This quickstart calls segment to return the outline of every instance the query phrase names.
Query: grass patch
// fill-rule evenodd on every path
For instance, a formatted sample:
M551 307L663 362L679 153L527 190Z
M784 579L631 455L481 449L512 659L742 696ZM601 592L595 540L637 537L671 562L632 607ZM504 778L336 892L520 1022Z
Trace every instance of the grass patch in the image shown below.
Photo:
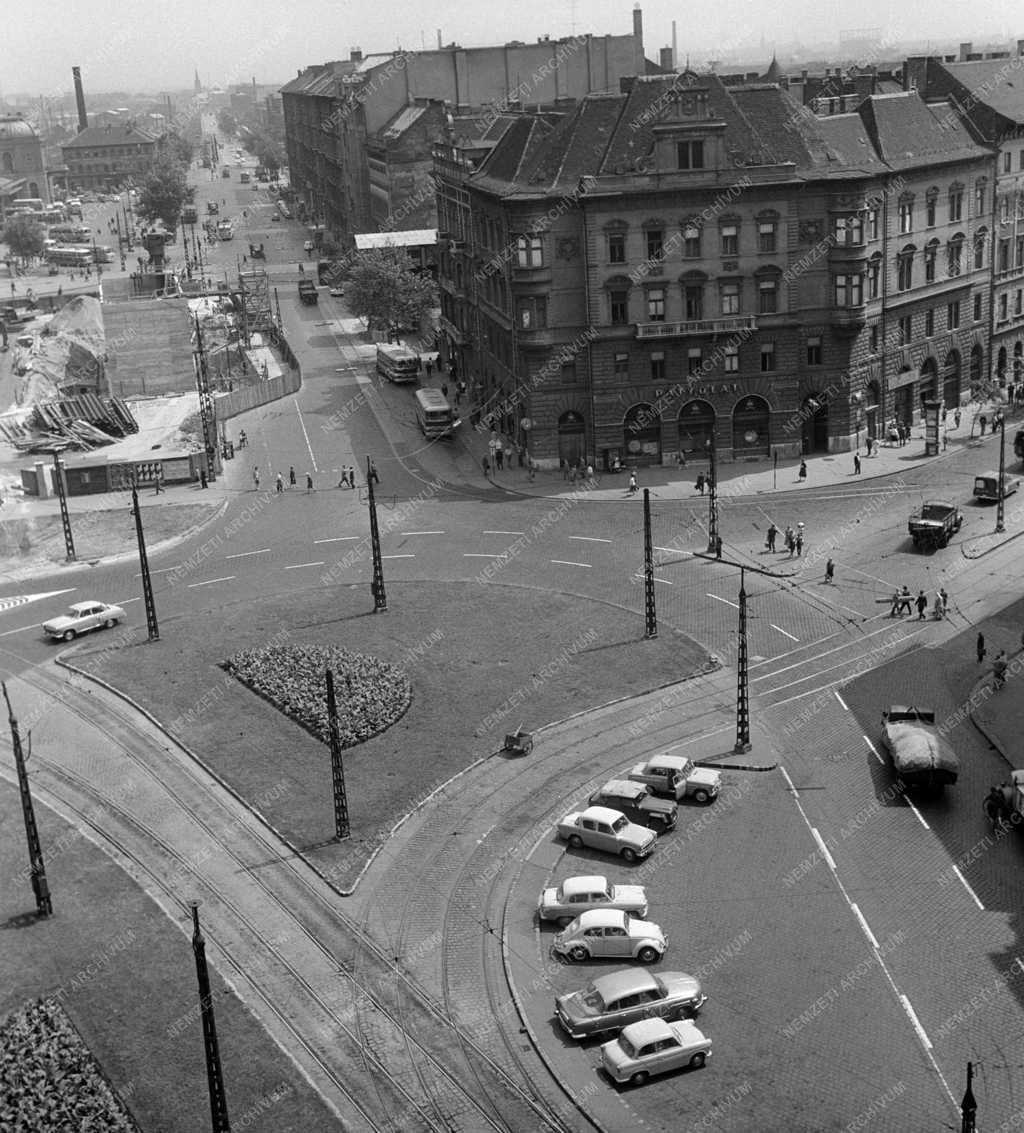
M239 651L223 663L226 670L324 743L330 742L325 670L333 671L340 743L342 748L352 747L382 732L405 713L411 700L411 689L408 677L401 669L379 659L332 646L302 646L277 645Z

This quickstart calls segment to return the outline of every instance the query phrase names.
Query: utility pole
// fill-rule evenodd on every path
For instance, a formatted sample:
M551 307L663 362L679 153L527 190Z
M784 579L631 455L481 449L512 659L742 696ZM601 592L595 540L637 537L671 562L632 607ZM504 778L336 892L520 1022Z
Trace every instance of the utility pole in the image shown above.
M961 1104L961 1114L962 1120L961 1133L976 1133L976 1115L977 1107L972 1088L973 1063L967 1062L967 1083Z
M373 575L371 589L374 600L375 613L387 611L387 604L378 525L374 491L375 470L372 460L367 456L366 474L368 489L368 500L371 534L372 562Z
M6 685L4 681L1 686L8 710L12 741L29 853L32 888L35 896L38 916L52 916L52 904L28 779L26 766L31 754L25 755L22 748L18 722L14 715Z
M192 913L194 928L192 941L199 988L206 1064L211 1111L211 1128L214 1133L230 1133L230 1126L221 1067L210 983L205 952L205 941L200 930L198 909L201 902L194 900L189 902Z
M740 573L738 645L737 666L737 729L736 740L733 751L737 754L745 753L751 750L750 733L748 672L747 623L747 598L745 588L745 570L741 566Z
M150 573L143 532L141 513L138 500L137 488L133 483L132 492L132 513L135 519L136 530L140 562L140 571L142 582L148 632L148 638L150 642L159 640L159 633Z
M716 553L719 530L719 519L717 485L717 473L716 442L713 432L707 443L709 455L709 486L708 553Z
M66 486L64 465L60 459L59 454L54 452L54 478L59 500L62 525L66 549L66 562L76 561L76 555L66 496Z
M1000 408L997 419L1000 426L1000 444L999 477L997 509L996 533L1005 533L1004 519L1005 509L1005 413Z
M198 313L194 318L196 338L195 368L197 388L199 393L200 411L207 465L206 471L208 482L213 483L216 478L216 423L208 372L205 348Z
M332 772L332 780L336 830L335 840L339 841L349 837L350 829L345 781L333 673L329 668L326 672L327 702Z
M652 535L651 522L649 489L645 488L643 494L644 530L644 578L645 600L645 639L651 639L657 637L657 628L656 605L654 589Z

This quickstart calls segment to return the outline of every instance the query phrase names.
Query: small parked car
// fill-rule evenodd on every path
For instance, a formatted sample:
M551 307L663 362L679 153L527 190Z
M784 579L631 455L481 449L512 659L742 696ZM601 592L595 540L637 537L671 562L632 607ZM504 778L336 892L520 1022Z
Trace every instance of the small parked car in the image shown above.
M664 1073L686 1066L693 1068L702 1067L712 1052L712 1043L691 1020L684 1020L669 1023L661 1019L648 1019L626 1026L618 1037L604 1044L601 1049L603 1070L616 1082L642 1086L652 1075Z
M621 812L600 806L591 806L583 811L567 815L558 825L558 834L567 840L570 847L577 849L585 846L619 855L629 863L648 856L654 849L657 836L647 828L630 822Z
M334 285L329 290L329 295L332 297L342 298L344 294L343 285Z
M655 797L647 785L629 780L611 780L590 796L589 802L593 805L599 805L620 811L632 822L646 826L661 834L673 829L677 823L678 809L673 801Z
M314 244L312 240L306 240L303 245L303 249L307 252L312 252L314 249Z
M580 1040L615 1031L642 1019L657 1017L674 1020L699 1011L707 999L697 978L681 972L660 972L656 974L645 968L630 967L595 978L584 989L556 997L555 1010L559 1024L571 1038Z
M592 959L635 959L642 963L653 963L663 955L667 947L667 938L657 924L640 919L620 910L600 909L583 912L567 927L554 936L552 947L554 952L576 962L585 962Z
M125 618L125 612L121 607L94 601L85 601L70 605L69 613L43 623L42 630L50 637L70 642L81 634L101 627L112 628Z
M606 908L622 910L645 918L649 907L644 887L636 885L614 885L609 883L606 877L599 875L568 877L559 886L546 888L542 891L538 903L538 916L543 921L554 921L563 927L571 923L576 916L585 911Z
M720 772L711 768L698 767L688 757L664 754L653 757L645 763L635 765L627 775L630 780L646 784L653 793L680 801L688 796L701 804L710 803L719 794L721 778Z

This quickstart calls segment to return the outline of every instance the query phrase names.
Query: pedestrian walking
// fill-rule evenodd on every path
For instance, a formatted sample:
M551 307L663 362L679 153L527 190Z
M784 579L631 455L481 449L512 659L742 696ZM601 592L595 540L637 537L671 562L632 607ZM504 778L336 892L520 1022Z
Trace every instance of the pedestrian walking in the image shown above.
M869 435L866 439L866 454L869 459L872 455L872 451L874 446L874 438Z
M855 453L853 458L854 470L854 475L861 475L861 462L859 454Z
M636 473L635 471L631 471L629 479L628 490L629 494L636 494L638 490L638 485Z
M696 490L703 496L705 493L705 488L706 480L703 473L699 473L696 478L695 485Z
M239 449L246 447L247 442L247 438L245 430L241 430L239 436Z
M164 492L164 489L162 485L162 468L158 465L154 473L154 485L155 489L154 494L160 494Z
M433 368L433 364L432 360L428 358L425 364L426 372L428 379L432 376Z
M999 690L1005 685L1008 666L1007 656L1004 650L1000 650L993 662L993 684L995 689Z
M716 559L720 560L722 556L723 541L721 536L716 536L715 543L715 551Z
M559 462L560 469L564 480L568 480L569 470L568 462L564 458L560 457Z
M980 435L984 438L986 432L987 420L987 416L984 414L979 415Z
M485 478L489 478L490 474L490 462L486 454L482 459L482 467Z
M831 557L827 561L825 571L825 584L834 584L834 578L835 564Z
M586 470L586 475L588 482L593 482L594 478L594 471L592 465L588 463ZM520 468L522 463L521 453L520 456Z
M296 485L296 474L294 466L289 466L289 487L293 489Z
M913 614L913 600L908 587L904 584L900 592L899 613Z
M356 471L354 466L348 466L348 473L349 485L351 489L355 490L357 486L356 475Z
M788 524L784 532L784 546L789 552L791 558L795 550L795 538L793 530L791 526Z
M306 477L306 490L307 494L311 493L314 489L313 477L312 477L311 473L307 472Z
M574 484L576 479L577 471L577 467L576 462L571 462L569 468L569 480L570 484Z
M923 589L920 589L916 600L916 604L918 612L918 620L925 620L928 603L927 597Z
M374 461L371 459L369 463L368 479L372 481L375 484L379 484L380 480Z
M890 617L894 617L897 616L900 604L901 595L898 587L894 592L891 602Z
M959 428L961 420L961 411L958 407L954 411L954 426L957 430Z
M803 532L798 529L795 539L795 549L798 557L802 556L803 545L804 543Z
M494 452L496 470L501 471L503 468L504 456L504 450L500 439L496 441Z
M979 632L977 638L976 645L977 659L979 664L983 663L986 655L986 648L985 639L983 633Z
M348 467L343 465L340 479L338 485L339 488L349 488L348 473Z
M283 478L281 473L277 473L276 478L276 491L279 495L283 492L284 487Z
M766 545L770 553L775 553L776 547L776 540L778 532L776 525L772 522L767 530Z
M258 466L254 466L253 471L253 478L255 490L259 491L260 483L260 475L259 471Z
M807 477L807 466L805 460L801 459L798 475L798 479L803 482Z
M418 373L423 371L423 361L421 355L417 353L416 356L416 368Z

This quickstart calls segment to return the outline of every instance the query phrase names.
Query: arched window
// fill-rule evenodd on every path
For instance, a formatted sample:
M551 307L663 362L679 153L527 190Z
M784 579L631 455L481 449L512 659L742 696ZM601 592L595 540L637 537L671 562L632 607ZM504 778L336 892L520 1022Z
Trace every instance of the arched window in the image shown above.
M762 397L752 396L744 399L735 406L733 413L733 448L734 456L747 456L768 455L770 450L770 413L768 404Z
M711 404L703 400L692 400L683 405L678 416L678 450L685 454L693 453L702 455L709 449L714 437L716 414Z
M947 250L948 264L948 276L953 277L960 275L963 269L963 247L965 239L963 233L957 233L950 239Z
M939 189L933 186L927 190L925 198L926 216L926 228L932 228L936 226L937 201L939 196Z
M987 228L983 227L978 229L974 236L973 247L973 265L974 269L980 269L984 267L985 248L987 237Z
M919 396L922 402L926 400L933 400L937 397L938 387L938 367L934 358L929 357L922 364L920 368L919 389Z
M645 464L661 464L661 420L659 412L648 403L637 403L628 409L623 420L623 445L628 461Z
M909 290L913 285L913 265L916 249L915 245L905 245L897 255L897 290L902 291Z

